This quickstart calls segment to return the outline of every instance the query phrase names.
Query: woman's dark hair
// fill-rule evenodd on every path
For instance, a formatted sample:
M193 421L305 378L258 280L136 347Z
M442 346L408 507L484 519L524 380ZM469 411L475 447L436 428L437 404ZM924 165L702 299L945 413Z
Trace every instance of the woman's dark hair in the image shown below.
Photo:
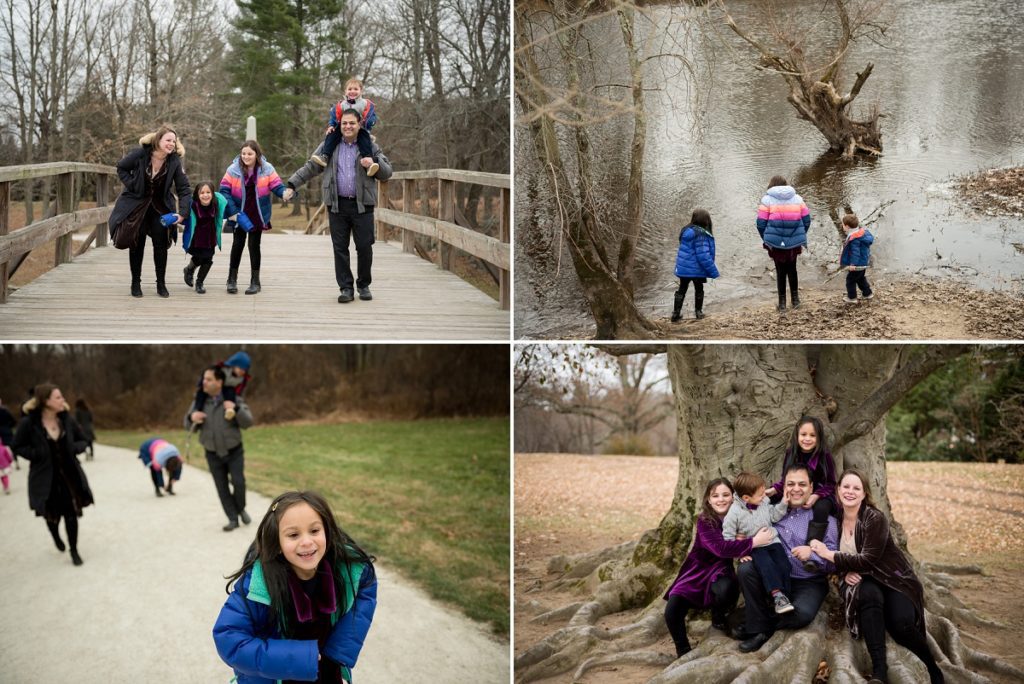
M253 170L257 171L261 168L263 155L262 149L257 141L249 139L245 141L241 147L240 150L247 147L251 149L255 152L256 156L254 163ZM241 159L239 161L244 173L245 166Z
M41 412L45 403L53 392L54 390L58 389L58 386L52 383L40 383L34 387L32 397L35 401L35 406L33 410L39 411Z
M728 479L721 477L711 480L707 485L702 498L702 507L698 517L716 525L721 526L721 521L718 515L710 505L710 495L721 485L725 485L731 493L735 493L734 488Z
M193 188L193 201L196 206L202 206L199 197L199 192L204 186L210 188L212 194L216 197L218 191L211 181L201 181ZM211 206L216 207L216 198L211 198Z
M88 412L90 410L87 404L84 399L80 398L75 402L75 409Z
M786 178L780 175L775 175L770 179L768 187L769 189L773 187L780 186L785 186L789 185L789 184Z
M838 486L847 475L855 475L861 482L865 497L862 503L869 506L876 508L868 481L860 471L852 468L846 468L837 480L837 499L838 497Z
M713 233L712 226L712 220L708 211L702 208L698 208L693 211L690 224L702 227L709 233Z
M342 577L348 577L348 573L339 572L341 568L356 563L372 563L375 559L364 551L353 539L340 528L326 500L319 494L313 491L289 491L280 495L272 502L258 528L255 540L247 552L242 567L227 578L226 591L231 593L231 585L242 578L259 559L261 564L274 615L284 637L289 638L289 624L293 622L290 615L292 602L287 578L291 568L281 550L279 532L281 518L288 509L297 504L306 503L315 511L324 523L326 542L324 561L330 564L339 602L346 595ZM351 606L338 606L344 613ZM352 587L354 594L358 587Z

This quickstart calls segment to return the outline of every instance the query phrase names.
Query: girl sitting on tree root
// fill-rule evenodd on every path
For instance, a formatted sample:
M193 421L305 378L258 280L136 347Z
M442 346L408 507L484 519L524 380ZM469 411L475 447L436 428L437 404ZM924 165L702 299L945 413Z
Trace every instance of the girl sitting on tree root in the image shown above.
M768 528L762 528L750 539L728 541L723 538L722 521L732 505L734 492L731 482L724 478L717 478L708 483L702 498L702 510L697 516L695 541L670 589L663 597L666 601L665 620L675 645L677 658L692 650L686 632L685 618L691 608L711 608L712 626L726 632L726 617L735 608L739 595L739 587L733 567L733 560L750 554L751 549L769 544L774 539L774 533Z

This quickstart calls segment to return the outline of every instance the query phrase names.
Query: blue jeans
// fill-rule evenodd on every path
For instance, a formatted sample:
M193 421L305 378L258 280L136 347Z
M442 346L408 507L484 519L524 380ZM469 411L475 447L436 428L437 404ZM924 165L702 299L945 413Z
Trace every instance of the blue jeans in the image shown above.
M786 551L781 543L773 543L766 546L751 549L751 555L760 575L764 589L770 593L775 590L779 590L788 595L791 589L791 565Z

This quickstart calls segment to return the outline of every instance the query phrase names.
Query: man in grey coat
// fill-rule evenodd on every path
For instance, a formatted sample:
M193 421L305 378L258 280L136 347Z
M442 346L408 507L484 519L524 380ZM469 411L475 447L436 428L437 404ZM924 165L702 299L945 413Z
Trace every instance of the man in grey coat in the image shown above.
M241 430L250 427L253 423L252 413L242 397L236 396L234 407L235 415L230 420L225 417L225 403L222 393L225 378L224 371L215 365L204 370L202 382L203 390L207 397L202 410L192 411L185 416L185 426L189 431L199 424L201 443L205 450L206 459L224 511L230 522L222 528L225 532L239 528L239 520L248 525L252 520L245 510L246 498L246 489L244 473L244 453Z
M374 240L374 207L377 202L377 180L386 181L392 176L393 171L389 160L375 143L372 147L373 157L360 158L357 141L361 115L354 109L347 109L342 114L340 124L342 139L324 168L310 160L289 178L283 198L287 201L294 195L293 191L323 171L322 198L327 207L334 254L336 279L341 292L338 298L339 303L353 302L353 275L350 265L349 242L353 236L357 255L357 274L354 284L361 300L372 300L371 285L372 247ZM367 176L367 169L375 163L380 166L374 177Z

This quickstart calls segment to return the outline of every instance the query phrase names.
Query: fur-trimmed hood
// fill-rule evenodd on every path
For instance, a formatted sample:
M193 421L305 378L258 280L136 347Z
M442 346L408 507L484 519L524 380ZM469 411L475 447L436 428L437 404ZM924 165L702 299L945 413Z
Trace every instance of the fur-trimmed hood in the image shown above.
M34 396L22 404L22 413L25 415L39 408L39 404ZM70 410L70 406L65 402L62 412L66 412Z
M143 146L155 146L155 138L156 132L152 132L144 135L139 139L139 144ZM176 139L176 152L181 157L185 157L185 149L180 139Z

